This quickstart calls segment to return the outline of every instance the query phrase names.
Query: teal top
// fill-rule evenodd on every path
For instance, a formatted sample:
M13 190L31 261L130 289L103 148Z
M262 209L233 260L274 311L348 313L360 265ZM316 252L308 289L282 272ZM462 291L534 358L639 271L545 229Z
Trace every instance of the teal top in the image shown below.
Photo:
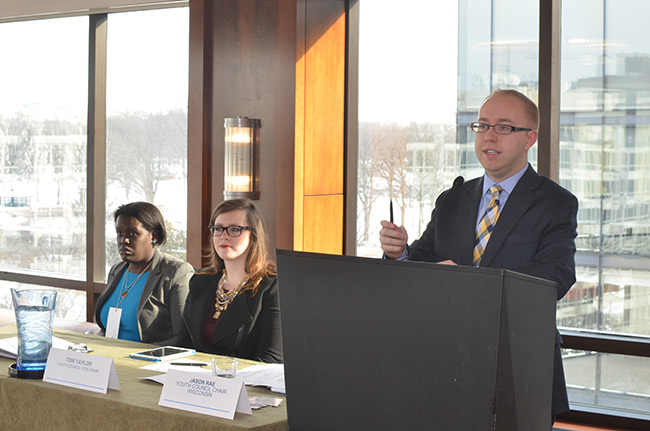
M138 306L149 272L145 272L138 278L139 274L133 273L126 270L123 274L115 289L104 304L100 313L100 318L104 327L107 327L108 312L110 307L121 308L122 312L120 322L118 338L133 341L141 341L138 323ZM121 297L125 291L128 294L122 299Z

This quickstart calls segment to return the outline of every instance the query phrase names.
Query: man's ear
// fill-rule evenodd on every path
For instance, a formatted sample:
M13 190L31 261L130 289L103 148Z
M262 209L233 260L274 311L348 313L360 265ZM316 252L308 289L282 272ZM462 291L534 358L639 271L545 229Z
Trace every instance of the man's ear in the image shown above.
M528 132L527 140L527 144L526 145L525 150L529 150L536 142L538 138L538 132L533 130L533 131Z

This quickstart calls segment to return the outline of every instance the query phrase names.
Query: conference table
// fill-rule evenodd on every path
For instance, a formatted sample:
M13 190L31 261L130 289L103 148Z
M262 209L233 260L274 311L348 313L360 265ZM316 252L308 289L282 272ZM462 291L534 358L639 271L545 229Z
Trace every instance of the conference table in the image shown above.
M254 410L252 415L236 413L233 421L161 406L158 403L163 386L153 381L141 379L158 373L141 369L145 361L129 358L128 354L158 346L60 330L55 330L53 335L73 343L84 343L95 351L89 354L112 357L115 364L121 390L108 389L107 395L35 380L14 378L8 375L8 367L16 360L0 357L0 429L23 430L43 429L54 430L177 430L182 429L194 431L209 430L252 430L267 431L288 430L286 398L265 388L246 386L249 396L284 398L280 407L265 407L259 410ZM0 326L0 339L16 336L16 326ZM198 353L191 358L208 362L213 355ZM253 361L239 360L239 369L258 364Z

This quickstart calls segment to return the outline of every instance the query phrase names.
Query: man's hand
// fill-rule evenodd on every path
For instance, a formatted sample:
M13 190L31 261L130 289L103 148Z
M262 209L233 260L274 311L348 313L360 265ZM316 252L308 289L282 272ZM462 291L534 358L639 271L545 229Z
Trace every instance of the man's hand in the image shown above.
M401 256L405 249L408 242L408 235L406 229L402 226L398 226L388 221L383 220L381 223L382 228L380 231L380 239L381 247L387 258L396 259Z

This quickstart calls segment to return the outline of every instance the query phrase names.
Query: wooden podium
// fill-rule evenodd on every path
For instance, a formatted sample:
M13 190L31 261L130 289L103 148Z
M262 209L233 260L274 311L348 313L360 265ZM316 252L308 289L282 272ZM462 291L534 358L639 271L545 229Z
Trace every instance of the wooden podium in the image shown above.
M550 430L555 327L556 283L504 270L328 255L277 250L289 430L525 430Z

